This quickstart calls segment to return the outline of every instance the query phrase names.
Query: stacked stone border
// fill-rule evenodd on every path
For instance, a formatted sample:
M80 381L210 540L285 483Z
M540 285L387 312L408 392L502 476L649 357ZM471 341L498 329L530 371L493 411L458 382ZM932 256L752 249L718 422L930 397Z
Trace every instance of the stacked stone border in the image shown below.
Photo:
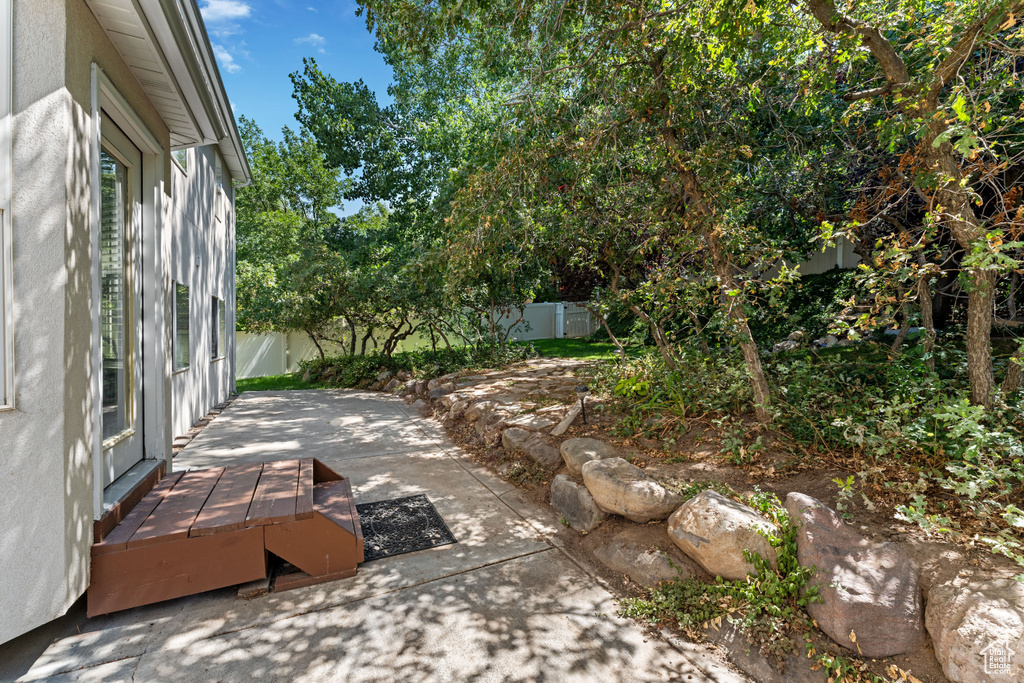
M682 575L743 579L753 569L742 551L755 551L771 563L775 552L764 535L773 531L772 523L748 506L708 489L687 501L620 456L614 446L597 439L563 437L580 412L574 372L587 362L543 359L476 374L458 373L426 380L382 372L371 388L401 395L416 408L450 423L464 421L483 442L530 460L554 474L550 501L569 527L583 534L594 530L613 514L639 524L666 519L669 538L694 564L684 571L656 552L633 553L626 544L614 544L596 556L613 570L637 577L647 586ZM797 547L800 566L813 567L821 601L807 608L822 632L847 651L860 657L883 658L908 653L930 644L947 678L956 683L1024 683L1024 581L965 573L921 591L918 567L900 543L868 540L843 522L837 513L809 495L789 493L784 506L798 528Z

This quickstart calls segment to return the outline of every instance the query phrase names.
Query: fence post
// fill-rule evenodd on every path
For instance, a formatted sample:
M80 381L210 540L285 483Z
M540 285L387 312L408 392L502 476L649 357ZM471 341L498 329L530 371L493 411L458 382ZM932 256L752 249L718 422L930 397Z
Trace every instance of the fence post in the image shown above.
M554 338L559 339L565 337L565 317L564 304L561 302L556 302L554 310Z

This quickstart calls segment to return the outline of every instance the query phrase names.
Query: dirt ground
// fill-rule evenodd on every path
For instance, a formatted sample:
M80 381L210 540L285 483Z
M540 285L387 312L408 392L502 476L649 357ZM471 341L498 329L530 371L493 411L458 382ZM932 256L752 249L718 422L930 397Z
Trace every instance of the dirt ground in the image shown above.
M622 456L667 486L683 486L708 480L727 485L741 495L768 490L784 501L788 493L795 491L807 494L840 511L856 530L871 540L901 542L921 569L920 582L925 596L932 585L951 579L964 570L1008 577L1017 571L1013 563L986 552L928 538L918 529L899 524L894 517L894 503L880 492L887 490L866 480L857 482L855 489L868 495L867 503L859 493L845 500L833 479L845 479L858 470L859 463L829 455L806 457L772 432L759 433L761 444L753 452L739 451L710 420L662 420L648 425L644 436L627 438L616 427L624 417L610 401L588 400L586 424L579 417L562 437L545 436L546 441L555 448L565 439L576 437L596 438L616 445ZM454 440L481 462L523 490L535 502L550 504L550 482L557 473L568 473L563 465L558 471L547 471L534 463L511 456L498 444L486 444L463 419L449 419L442 410L438 413ZM607 569L592 554L625 530L640 544L666 552L672 558L684 557L668 537L666 521L639 525L613 515L591 533L570 535L570 549L589 558L593 566L603 569L603 578L624 597L643 595L644 589L621 574ZM882 660L866 660L867 669L877 675L906 672L923 683L939 683L947 681L929 643L918 652ZM840 648L820 633L812 635L816 649L855 659L853 654ZM744 439L748 444L757 427L751 423Z

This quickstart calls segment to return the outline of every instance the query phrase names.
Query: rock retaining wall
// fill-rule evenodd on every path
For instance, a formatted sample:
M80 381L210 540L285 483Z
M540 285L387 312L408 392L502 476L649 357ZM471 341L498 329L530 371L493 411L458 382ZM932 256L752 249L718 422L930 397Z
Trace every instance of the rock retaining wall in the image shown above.
M619 456L614 446L594 439L559 438L580 412L574 389L579 381L571 374L582 362L541 360L470 376L448 375L427 382L382 374L373 386L403 395L408 402L448 421L461 420L473 426L479 439L531 460L554 473L550 501L568 526L584 534L598 527L610 513L640 524L668 518L667 535L694 563L678 574L665 559L638 547L614 543L596 554L599 560L648 587L681 576L701 576L701 569L725 579L743 579L753 568L742 551L755 551L774 564L773 525L748 506L709 490L686 501ZM814 567L813 581L822 599L807 609L823 632L843 648L866 657L887 657L916 650L930 637L944 674L955 683L1019 683L1024 680L1024 583L1011 579L987 581L982 577L962 577L930 587L925 612L917 566L898 543L874 543L849 528L833 510L808 495L790 493L785 507L798 528L798 560L803 567Z

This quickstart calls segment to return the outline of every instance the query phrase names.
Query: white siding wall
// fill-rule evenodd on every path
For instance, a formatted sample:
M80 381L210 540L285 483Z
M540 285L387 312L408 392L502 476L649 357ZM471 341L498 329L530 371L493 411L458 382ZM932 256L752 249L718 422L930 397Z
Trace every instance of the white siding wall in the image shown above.
M234 225L233 191L229 179L225 179L223 190L218 190L215 178L215 146L189 149L187 168L184 173L176 164L171 164L172 185L170 214L171 232L171 279L189 287L190 301L189 345L190 363L187 369L176 371L172 376L172 434L180 435L218 403L226 399L234 388L235 336ZM225 300L227 347L221 359L211 359L212 337L218 333L212 326L212 297Z

